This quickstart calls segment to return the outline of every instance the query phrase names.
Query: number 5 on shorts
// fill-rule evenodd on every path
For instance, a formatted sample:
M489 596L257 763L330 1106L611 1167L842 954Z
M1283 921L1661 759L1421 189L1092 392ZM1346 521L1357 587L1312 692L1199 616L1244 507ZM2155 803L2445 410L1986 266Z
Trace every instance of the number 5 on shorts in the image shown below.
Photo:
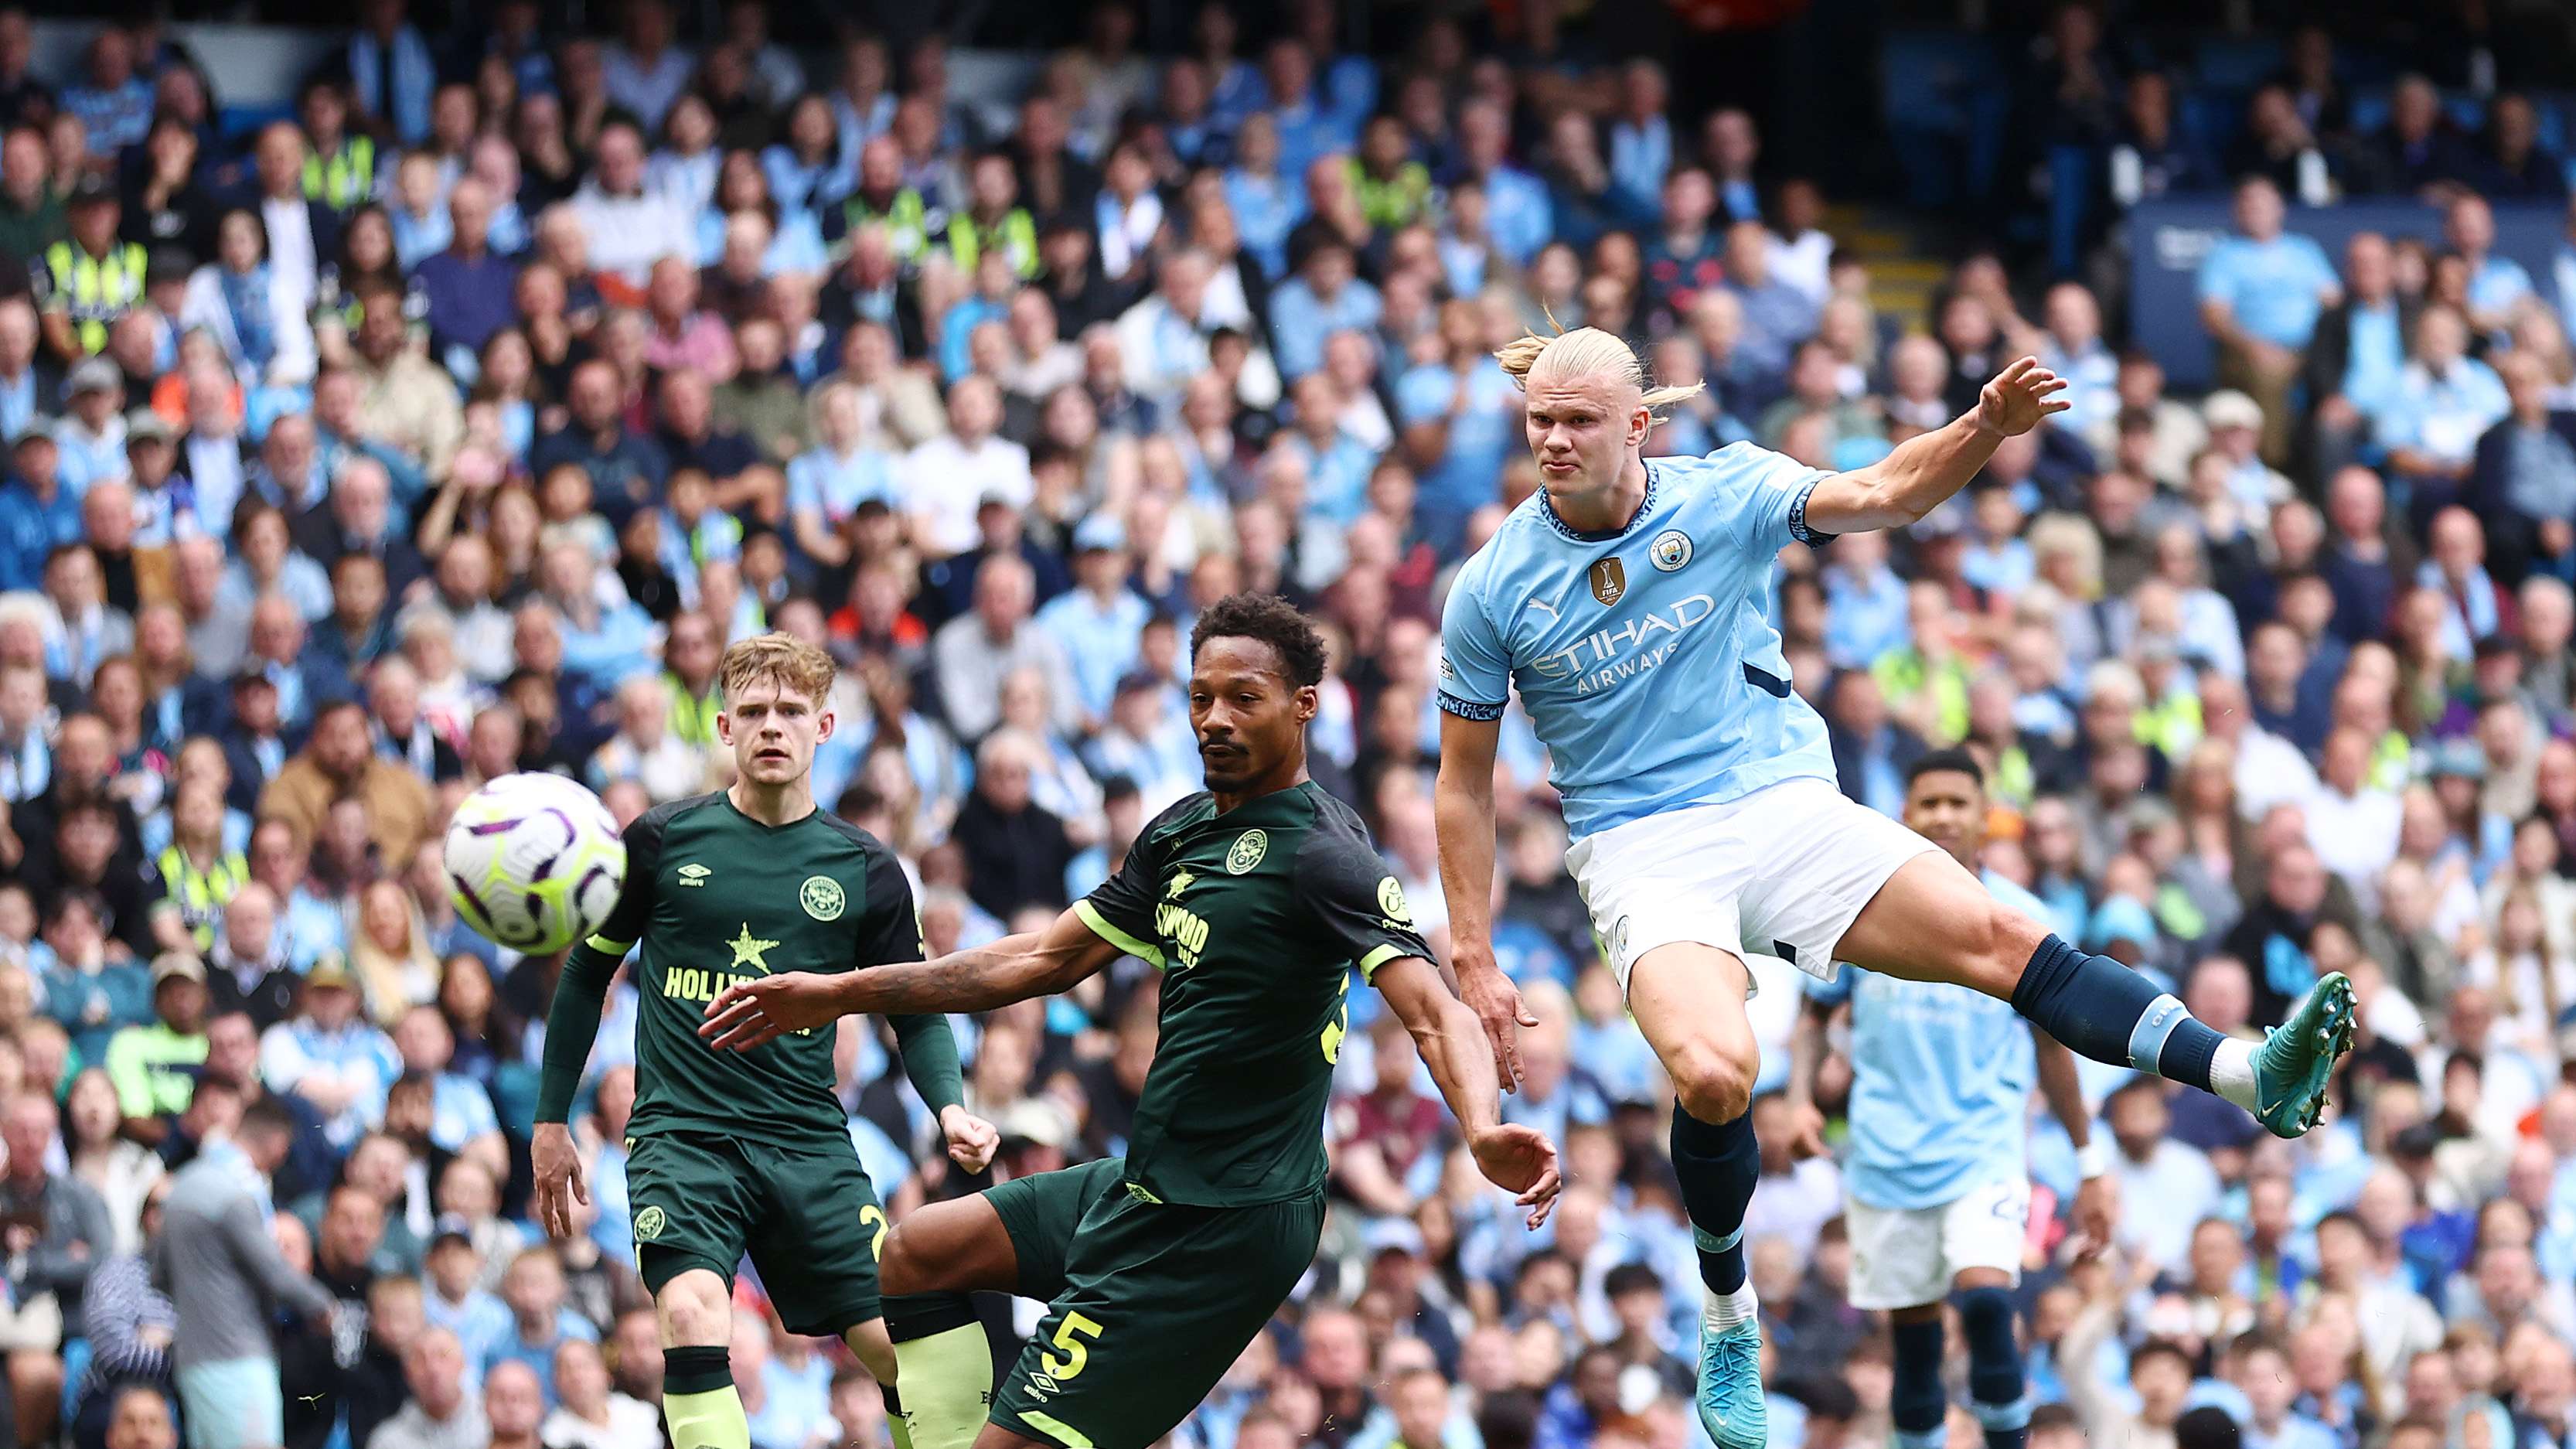
M1097 1339L1103 1333L1102 1326L1082 1313L1069 1311L1051 1340L1065 1355L1046 1354L1042 1361L1043 1371L1058 1381L1068 1380L1079 1375L1088 1364L1088 1345L1080 1340L1084 1338Z

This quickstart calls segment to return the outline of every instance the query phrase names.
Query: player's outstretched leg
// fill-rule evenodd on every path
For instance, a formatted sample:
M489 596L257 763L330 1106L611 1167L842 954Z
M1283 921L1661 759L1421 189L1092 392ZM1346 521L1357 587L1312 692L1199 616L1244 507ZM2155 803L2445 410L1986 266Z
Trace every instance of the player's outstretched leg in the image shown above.
M2178 999L2114 959L2082 952L1995 899L1975 878L1945 853L1927 850L1896 870L1845 932L1834 958L1903 978L1964 984L2002 999L2070 1049L2095 1060L2123 1065L2215 1093L2247 1110L2275 1136L2298 1137L2319 1120L2334 1062L2351 1043L2355 1009L2350 982L2340 974L2328 974L2259 1047L2225 1037L2191 1017Z
M1704 1288L1703 1330L1696 1402L1703 1426L1718 1449L1760 1449L1767 1441L1767 1414L1763 1393L1758 1302L1748 1280L1742 1221L1759 1175L1759 1151L1749 1111L1759 1052L1743 1010L1751 979L1738 958L1699 943L1673 943L1646 952L1634 963L1628 984L1631 1010L1675 1085L1679 1100L1671 1131L1672 1157L1696 1243Z
M1969 1384L1972 1410L1983 1428L1986 1449L2026 1449L2031 1410L2022 1355L2015 1333L2013 1305L2006 1289L1989 1284L1963 1288L1954 1298L1970 1354Z
M1947 1397L1942 1381L1944 1329L1938 1304L1900 1311L1891 1318L1893 1365L1890 1412L1897 1449L1940 1449L1946 1442Z

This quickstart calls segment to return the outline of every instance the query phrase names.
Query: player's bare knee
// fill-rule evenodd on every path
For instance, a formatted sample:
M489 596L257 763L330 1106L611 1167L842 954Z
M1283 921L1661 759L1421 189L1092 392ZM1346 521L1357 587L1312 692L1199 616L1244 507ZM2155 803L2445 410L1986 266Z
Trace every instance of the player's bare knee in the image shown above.
M722 1346L730 1344L733 1325L730 1298L719 1275L705 1270L691 1270L678 1275L665 1285L655 1300L663 1328L664 1347L695 1346Z
M1715 1124L1729 1122L1743 1115L1749 1107L1759 1062L1750 1054L1725 1050L1714 1042L1700 1041L1687 1044L1667 1064L1681 1108L1700 1121Z
M899 1224L889 1232L881 1247L878 1264L881 1291L888 1296L908 1295L928 1291L927 1264L922 1261L904 1227Z

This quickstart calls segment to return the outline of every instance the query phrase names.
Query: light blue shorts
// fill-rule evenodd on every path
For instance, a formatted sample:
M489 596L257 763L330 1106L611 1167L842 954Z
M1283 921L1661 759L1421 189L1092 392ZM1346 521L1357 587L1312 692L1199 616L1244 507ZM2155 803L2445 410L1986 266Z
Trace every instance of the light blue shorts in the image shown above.
M261 1355L180 1367L174 1377L184 1416L186 1449L277 1449L282 1443L282 1394L277 1360Z

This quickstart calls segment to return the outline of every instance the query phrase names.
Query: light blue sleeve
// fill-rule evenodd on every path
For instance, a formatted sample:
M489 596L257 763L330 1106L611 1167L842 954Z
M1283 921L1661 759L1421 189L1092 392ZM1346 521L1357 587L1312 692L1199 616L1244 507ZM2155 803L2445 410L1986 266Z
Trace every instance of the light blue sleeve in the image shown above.
M2410 446L2420 440L2425 401L2420 389L2410 377L2401 377L2399 388L2380 412L2375 430L2377 441L2385 448Z
M2236 303L2237 281L2233 264L2233 252L2229 241L2220 241L2203 260L2196 275L2195 290L2198 300L2205 303L2214 300L2226 303L2232 308Z
M1487 544L1487 552L1462 567L1443 606L1438 702L1441 709L1465 718L1488 721L1499 718L1508 700L1511 659L1508 645L1495 627L1481 594L1493 548L1500 547L1500 540Z
M1792 541L1819 547L1833 537L1807 528L1805 518L1806 501L1818 482L1829 476L1826 471L1810 468L1787 456L1747 441L1727 445L1693 465L1707 475L1700 483L1703 505L1716 510L1728 536L1739 547L1767 558Z
M2324 249L2312 238L2301 236L2302 254L2308 265L2310 290L2316 292L2341 288L2341 278Z
M813 512L819 516L824 514L825 504L821 488L815 477L816 465L814 456L810 453L793 458L785 469L790 513Z

